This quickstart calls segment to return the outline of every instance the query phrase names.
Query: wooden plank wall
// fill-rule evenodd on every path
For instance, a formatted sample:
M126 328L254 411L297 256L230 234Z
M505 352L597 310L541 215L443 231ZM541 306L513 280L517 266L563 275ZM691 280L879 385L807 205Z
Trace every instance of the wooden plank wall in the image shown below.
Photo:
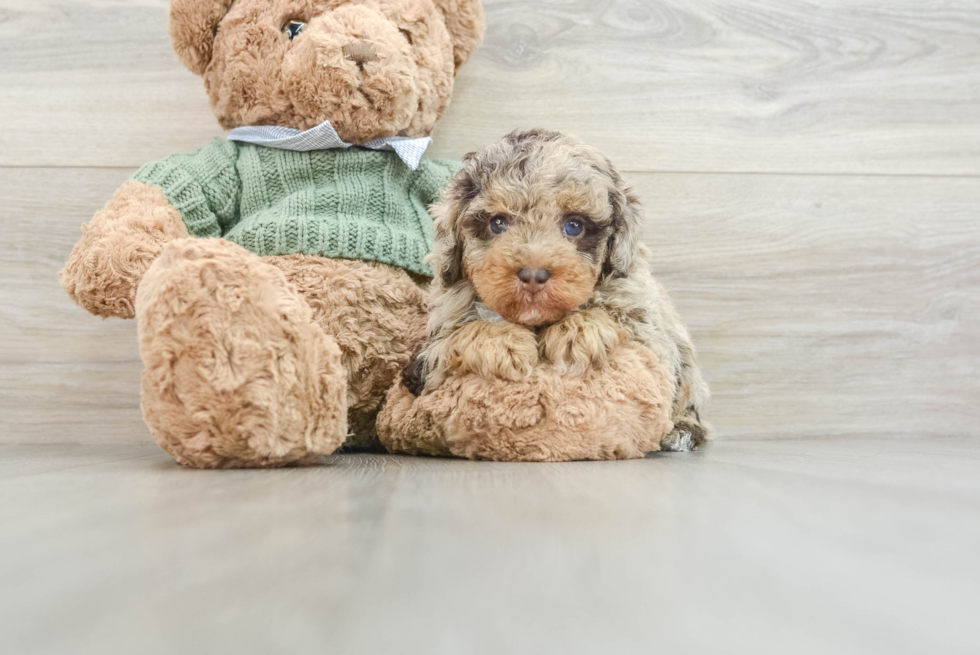
M543 126L570 132L604 149L632 182L648 208L647 240L657 252L656 268L693 330L714 396L711 415L721 438L793 438L838 435L980 435L980 3L951 0L698 0L486 0L489 28L486 45L460 74L453 106L436 133L435 156L458 157L518 127ZM70 303L56 274L85 222L138 165L175 151L192 150L219 133L199 81L181 68L166 39L166 0L0 0L0 438L0 442L139 442L149 439L138 410L139 363L133 322L95 320Z

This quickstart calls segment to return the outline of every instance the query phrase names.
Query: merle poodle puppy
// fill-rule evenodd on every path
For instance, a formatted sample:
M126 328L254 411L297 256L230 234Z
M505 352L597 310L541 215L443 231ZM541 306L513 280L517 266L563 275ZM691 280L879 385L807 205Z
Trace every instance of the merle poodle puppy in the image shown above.
M675 382L672 410L673 430L662 440L662 450L689 450L704 443L708 430L701 414L710 393L698 365L693 343L663 287L650 274L650 250L640 241L643 219L639 202L609 160L591 147L556 131L516 131L483 151L466 156L464 169L445 191L442 202L434 207L437 247L431 258L436 275L431 292L427 338L418 357L406 369L403 382L416 396L433 392L453 370L516 381L528 377L539 361L548 362L571 375L581 374L587 367L602 367L613 348L623 339L638 342L654 353L669 370Z

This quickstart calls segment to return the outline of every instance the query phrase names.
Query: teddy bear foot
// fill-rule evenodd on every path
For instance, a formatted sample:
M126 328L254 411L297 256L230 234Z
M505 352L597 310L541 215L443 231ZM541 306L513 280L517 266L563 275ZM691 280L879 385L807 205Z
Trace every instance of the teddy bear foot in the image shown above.
M179 239L168 244L146 274L137 292L136 303L141 355L145 368L142 377L142 403L144 418L158 444L185 465L197 468L232 468L277 467L312 463L340 447L347 433L347 376L337 344L312 319L312 309L278 269L238 246L222 240Z
M415 396L401 383L390 389L386 405L377 419L379 438L390 452L418 455L450 456L493 461L557 461L635 459L660 449L661 442L674 425L670 419L670 401L674 392L673 377L651 351L633 342L626 342L611 350L602 368L588 367L581 375L569 376L563 368L550 363L538 363L531 375L519 381L484 378L473 372L455 369L441 386L421 396Z

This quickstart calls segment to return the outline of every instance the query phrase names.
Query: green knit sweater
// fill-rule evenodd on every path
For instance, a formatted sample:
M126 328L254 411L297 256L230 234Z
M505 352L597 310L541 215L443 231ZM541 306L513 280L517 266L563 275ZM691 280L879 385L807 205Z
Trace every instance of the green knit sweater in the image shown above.
M459 169L458 163L423 159L417 171L410 170L394 152L357 149L297 152L217 139L194 155L174 155L142 167L132 179L161 188L169 200L180 212L192 237L223 237L259 255L313 254L331 258L361 259L382 262L428 276L432 273L424 259L434 244L433 226L427 207L438 200L441 190Z

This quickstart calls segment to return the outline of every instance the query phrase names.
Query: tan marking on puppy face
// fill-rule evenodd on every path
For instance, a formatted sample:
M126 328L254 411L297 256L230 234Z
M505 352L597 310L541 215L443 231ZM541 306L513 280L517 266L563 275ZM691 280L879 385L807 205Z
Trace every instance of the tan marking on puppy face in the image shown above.
M581 254L571 240L562 235L560 222L551 217L543 217L540 223L525 218L502 234L496 235L487 243L480 240L464 255L464 269L484 303L507 320L529 326L535 326L557 321L569 312L581 306L591 297L600 268ZM518 277L522 269L548 272L549 278L543 285L532 288Z
M630 232L635 226L626 224L621 208L629 204L624 184L605 158L589 147L569 137L550 132L536 131L514 134L478 154L468 156L465 167L447 192L444 204L436 209L439 244L435 258L446 288L465 275L473 285L482 302L506 319L532 327L552 323L588 302L601 275L612 272L610 261L618 228Z

